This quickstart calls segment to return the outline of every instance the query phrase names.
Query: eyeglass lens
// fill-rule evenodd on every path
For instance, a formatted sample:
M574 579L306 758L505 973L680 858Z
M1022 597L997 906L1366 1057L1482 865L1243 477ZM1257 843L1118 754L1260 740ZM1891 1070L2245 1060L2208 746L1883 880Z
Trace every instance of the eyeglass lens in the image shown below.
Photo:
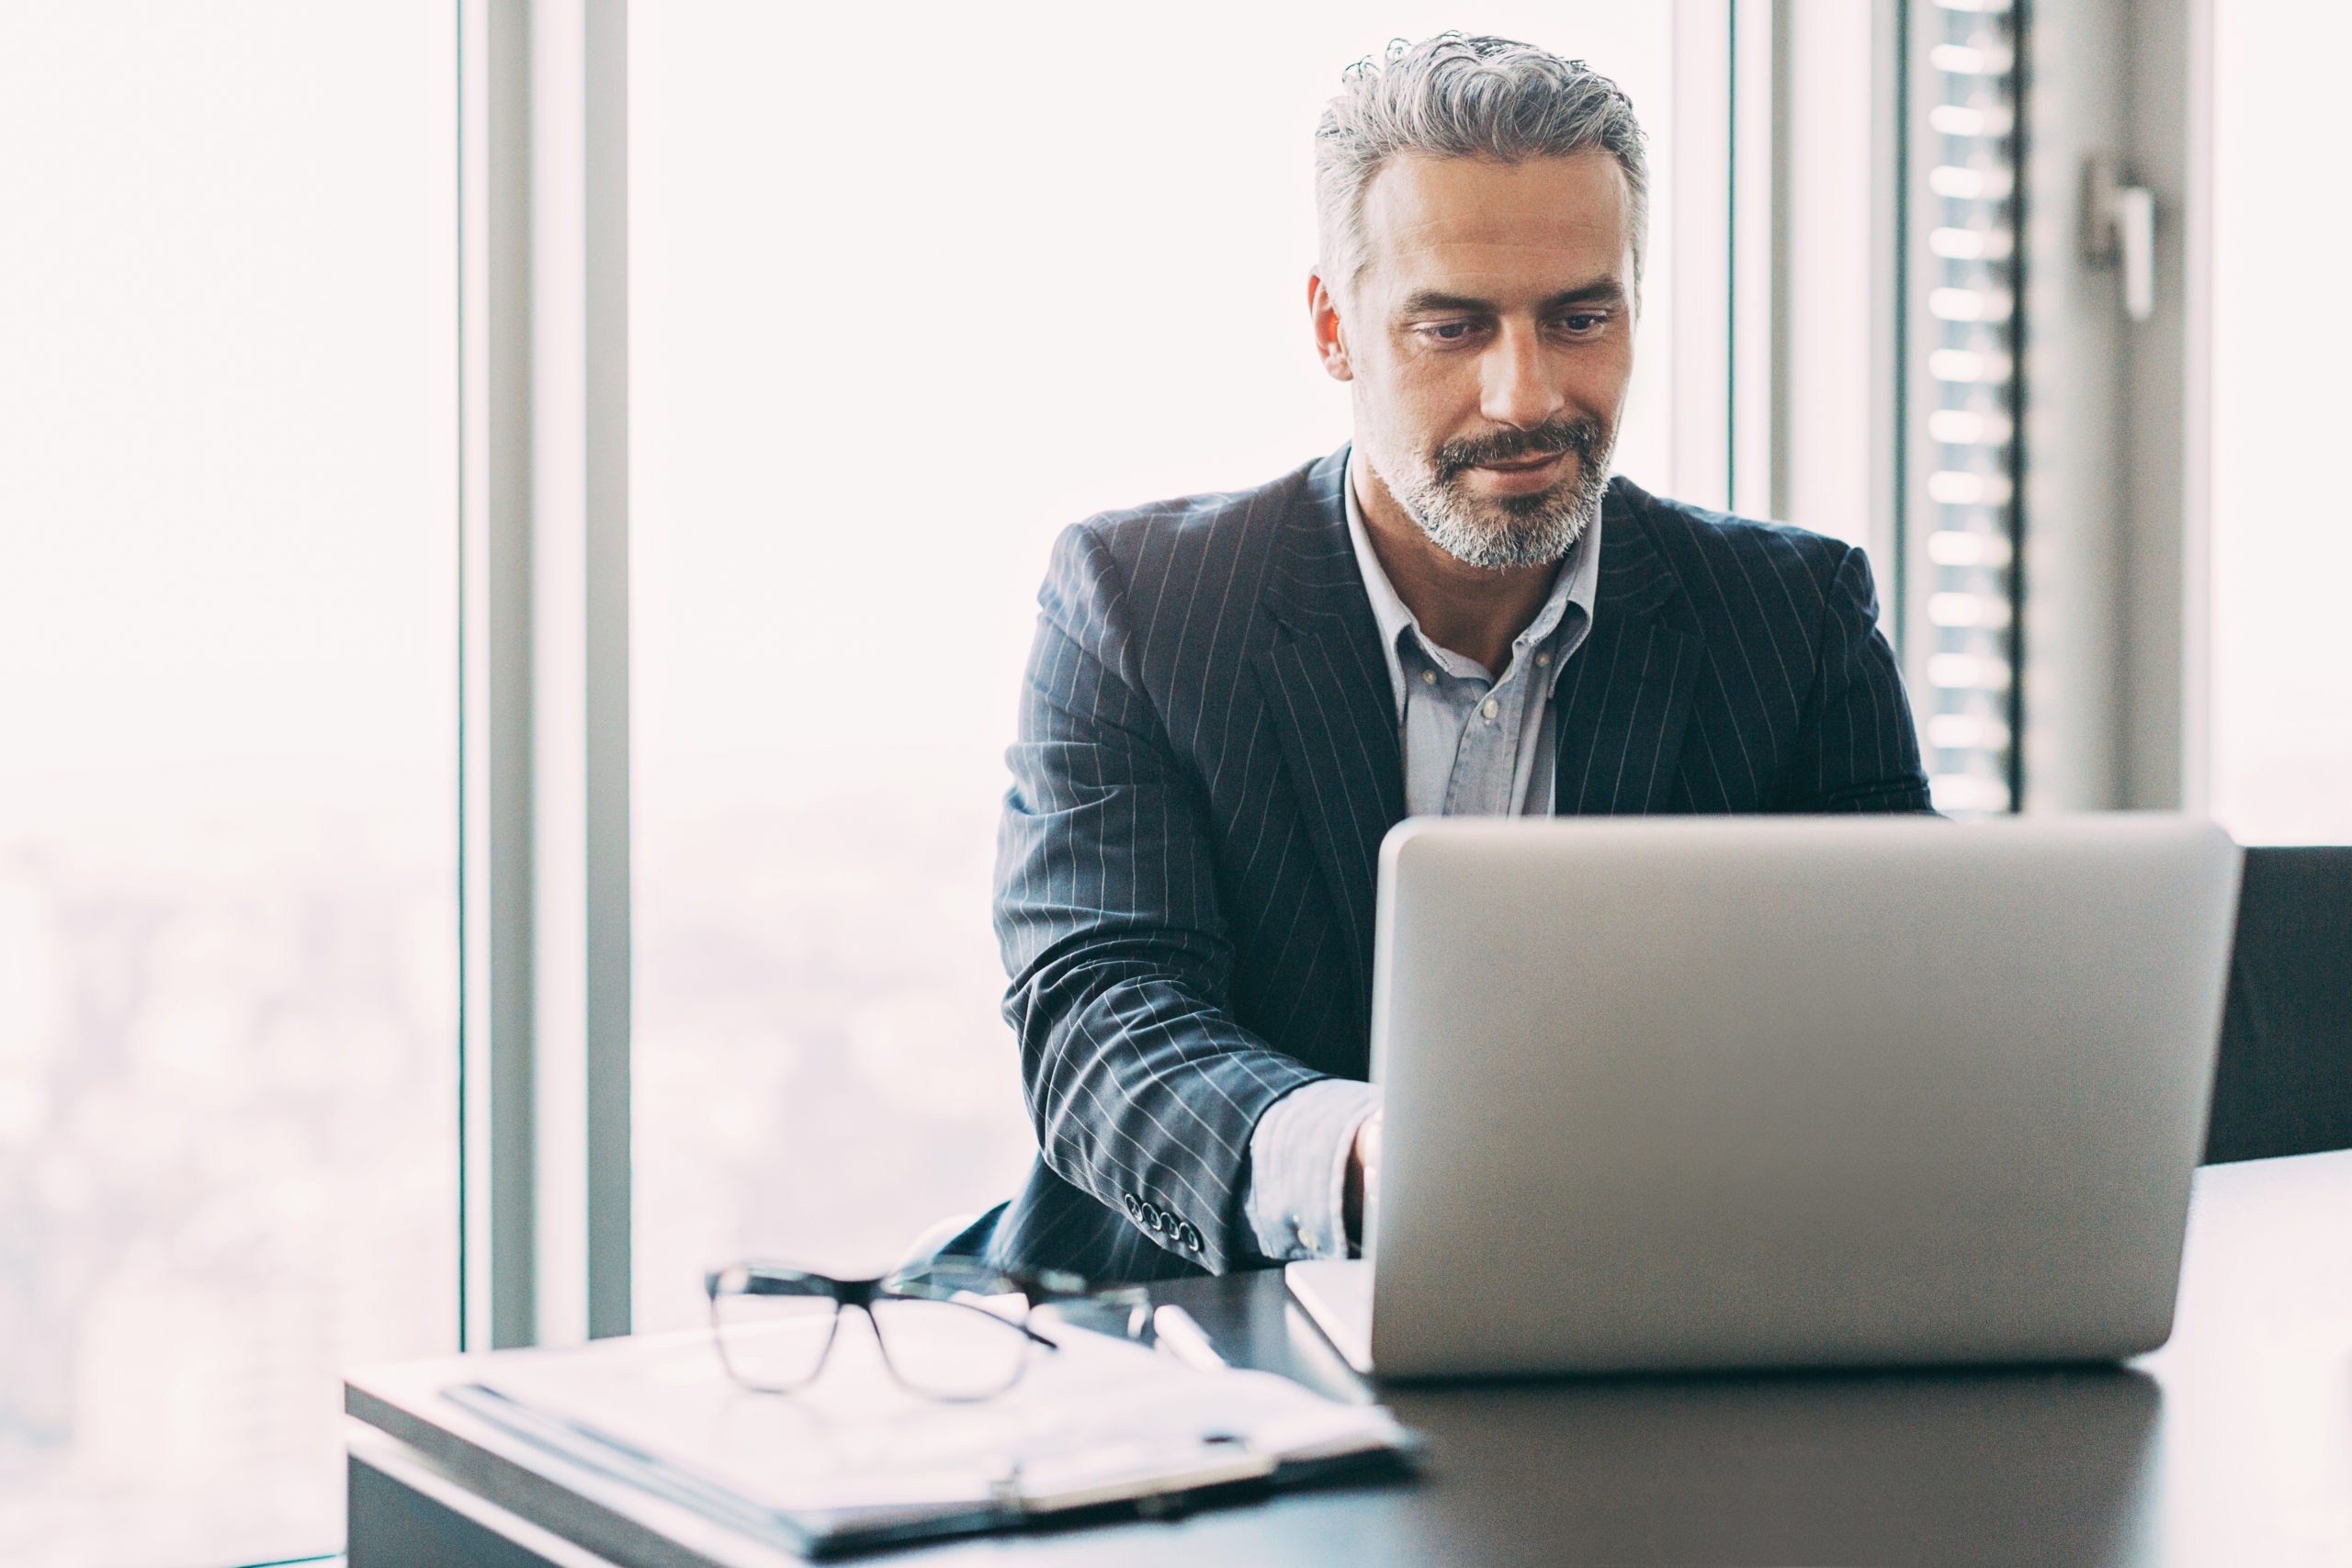
M793 1281L729 1271L711 1298L712 1325L721 1356L736 1380L754 1389L783 1392L809 1382L822 1367L838 1328L838 1303L829 1295Z
M976 1303L884 1297L868 1308L893 1373L909 1388L938 1399L963 1400L985 1398L1002 1392L1022 1376L1033 1342L1018 1322Z

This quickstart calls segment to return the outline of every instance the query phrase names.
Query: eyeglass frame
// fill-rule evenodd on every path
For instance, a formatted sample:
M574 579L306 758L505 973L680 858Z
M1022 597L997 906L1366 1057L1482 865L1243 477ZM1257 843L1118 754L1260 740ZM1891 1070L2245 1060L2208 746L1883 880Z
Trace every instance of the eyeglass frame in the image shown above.
M714 1348L729 1377L747 1392L786 1396L807 1388L821 1375L836 1341L844 1308L854 1308L865 1315L886 1369L901 1389L940 1403L978 1403L1002 1395L1024 1377L1035 1347L1058 1351L1059 1344L1028 1327L1024 1312L1041 1301L1080 1298L1091 1293L1085 1279L1057 1270L1044 1270L1035 1275L1015 1275L946 1259L878 1277L842 1279L793 1265L746 1259L705 1273ZM1017 1371L1001 1386L975 1395L944 1393L909 1381L890 1356L888 1338L872 1308L891 1301L929 1302L973 1312L1024 1339ZM787 1384L754 1381L739 1369L727 1350L727 1334L718 1318L721 1295L798 1295L832 1302L826 1338L805 1376ZM973 1287L984 1284L1001 1287L985 1292L991 1295L1020 1294L1025 1303L1023 1319L1010 1318L961 1296L984 1293ZM746 1285L756 1280L814 1287L801 1291L721 1291L729 1276L741 1273Z

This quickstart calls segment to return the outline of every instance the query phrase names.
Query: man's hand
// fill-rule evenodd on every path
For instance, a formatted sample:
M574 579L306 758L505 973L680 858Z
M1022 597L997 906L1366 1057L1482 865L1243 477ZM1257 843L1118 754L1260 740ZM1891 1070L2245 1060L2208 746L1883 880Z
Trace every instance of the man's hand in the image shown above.
M1364 1238L1365 1218L1377 1200L1382 1142L1383 1111L1375 1111L1359 1126L1351 1149L1343 1188L1343 1213L1348 1243L1351 1252L1361 1252Z

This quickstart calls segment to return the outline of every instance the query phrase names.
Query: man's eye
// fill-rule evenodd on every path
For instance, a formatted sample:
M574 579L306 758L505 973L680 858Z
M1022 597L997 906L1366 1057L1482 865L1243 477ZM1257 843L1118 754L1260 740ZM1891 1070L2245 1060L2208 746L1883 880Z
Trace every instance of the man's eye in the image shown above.
M1577 312L1558 319L1558 324L1566 331L1581 335L1596 330L1607 321L1605 315L1593 312Z
M1440 341L1453 342L1467 336L1473 330L1472 323L1462 321L1447 321L1429 324L1423 331Z

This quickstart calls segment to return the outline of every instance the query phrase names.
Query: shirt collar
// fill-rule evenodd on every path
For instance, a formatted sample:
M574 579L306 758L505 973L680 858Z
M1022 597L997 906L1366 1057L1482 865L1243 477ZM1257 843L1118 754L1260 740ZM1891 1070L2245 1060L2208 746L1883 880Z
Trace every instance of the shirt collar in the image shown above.
M1397 595L1373 547L1359 504L1353 478L1359 464L1351 446L1341 483L1350 537L1380 634L1393 690L1401 716L1408 689L1400 654L1400 640L1408 632L1429 658L1442 668L1468 671L1472 662L1430 643L1414 615ZM1544 605L1515 642L1514 661L1534 647L1558 637L1570 604L1578 608L1584 623L1589 624L1597 592L1601 510L1598 508L1562 564ZM1555 684L1566 660L1554 662L1550 677Z

